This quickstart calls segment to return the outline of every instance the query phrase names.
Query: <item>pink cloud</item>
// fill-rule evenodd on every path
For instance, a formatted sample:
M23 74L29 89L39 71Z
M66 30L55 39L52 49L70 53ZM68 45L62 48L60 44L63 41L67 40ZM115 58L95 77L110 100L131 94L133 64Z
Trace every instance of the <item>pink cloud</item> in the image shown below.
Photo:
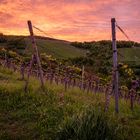
M0 0L0 31L9 34L28 34L27 23L26 23L28 19L32 20L33 24L40 28L44 30L49 34L51 34L55 37L62 39L70 40L74 41L76 39L80 41L85 40L91 40L110 39L110 21L111 17L116 17L118 24L123 27L133 40L140 41L139 35L137 34L140 30L140 8L139 10L140 0L120 0L122 1L116 0L58 0L27 0ZM118 39L126 39L118 31Z

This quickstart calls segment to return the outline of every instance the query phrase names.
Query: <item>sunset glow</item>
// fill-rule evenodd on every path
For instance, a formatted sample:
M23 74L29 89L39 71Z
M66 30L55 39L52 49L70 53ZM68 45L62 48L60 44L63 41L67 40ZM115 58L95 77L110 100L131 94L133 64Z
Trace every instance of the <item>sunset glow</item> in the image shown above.
M122 1L116 0L0 0L0 32L5 34L18 35L28 35L27 20L31 20L33 24L43 30L51 37L72 41L86 41L106 39L109 40L111 39L111 35L110 20L112 17L116 17L117 22L126 32L129 36L131 40L138 41L140 42L140 34L139 36L140 28L140 0L120 0ZM120 40L126 39L117 29L117 39ZM34 30L36 35L44 35L38 31Z

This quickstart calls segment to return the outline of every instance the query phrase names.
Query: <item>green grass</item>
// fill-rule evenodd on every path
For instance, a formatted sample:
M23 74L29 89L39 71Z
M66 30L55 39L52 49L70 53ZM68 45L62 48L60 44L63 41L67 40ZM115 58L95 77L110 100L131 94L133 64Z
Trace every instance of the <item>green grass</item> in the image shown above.
M122 53L123 57L119 56L119 60L125 62L130 62L128 61L132 62L131 61L137 64L140 64L140 48L120 48L119 51L121 55Z
M41 52L46 52L48 54L53 56L57 58L72 58L76 57L83 56L85 55L85 51L81 49L78 49L72 46L67 42L68 43L61 41L55 41L47 40L49 41L43 40L38 39L37 42L38 45Z
M29 92L27 93L24 92L24 81L20 81L20 75L9 70L0 67L0 139L2 140L9 139L7 140L16 139L29 139L64 140L70 139L73 140L92 140L93 138L99 140L106 137L108 140L112 139L112 135L120 140L122 139L133 140L140 140L140 106L136 105L133 113L130 109L129 104L130 103L120 99L120 111L119 115L115 115L114 110L114 101L112 98L109 110L107 113L103 113L104 107L104 95L101 94L85 93L76 88L72 89L71 87L67 92L64 91L64 87L61 85L50 84L46 81L45 87L45 91L41 91L39 81L35 78L30 78Z
M46 54L51 55L56 58L63 59L72 58L76 57L85 56L86 52L87 51L77 48L76 48L70 45L70 42L61 40L52 39L48 39L48 38L45 39L41 38L43 39L36 38L36 42L40 52L43 53L48 53ZM16 48L19 53L23 53L25 52L24 48L27 47L26 52L26 54L30 54L31 55L33 48L32 50L31 40L28 38L26 37L23 41L22 36L17 36L19 37L15 36L8 36L6 37L9 41L9 43L11 42L15 42L13 41L14 39L16 43L14 43L14 45L16 44ZM13 47L10 43L10 45L6 42L4 43L0 43L0 47L7 47L11 48ZM21 41L20 39L21 37Z

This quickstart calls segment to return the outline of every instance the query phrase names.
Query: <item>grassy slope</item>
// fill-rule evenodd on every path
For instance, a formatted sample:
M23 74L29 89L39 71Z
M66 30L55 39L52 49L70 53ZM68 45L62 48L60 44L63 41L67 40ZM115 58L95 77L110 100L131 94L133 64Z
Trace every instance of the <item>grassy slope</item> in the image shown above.
M50 39L46 38L46 39L41 38L43 39L36 38L36 42L41 53L45 53L44 52L55 57L56 58L65 58L63 59L67 58L71 58L75 57L84 56L86 53L86 51L81 49L76 48L70 45L70 42L64 41L62 40ZM30 39L29 38L25 38L24 40L25 42L23 43L25 48L25 46L29 46L28 47L26 50L26 54L30 54L32 50L31 43ZM19 41L21 40L19 39L24 37L8 36L10 37L6 37L10 40L19 40ZM0 47L4 47L8 45L7 43L0 43ZM19 52L24 52L24 50L22 49L18 49ZM9 47L11 47L10 45ZM20 48L20 45L19 46Z
M40 52L45 52L49 55L52 55L57 58L71 58L80 56L84 56L86 53L86 51L72 46L71 47L70 42L61 40L54 39L48 38L40 38L42 39L36 38L36 41L39 48ZM136 47L138 48L119 48L119 51L124 57L119 56L119 60L121 61L128 62L132 61L133 62L135 61L136 64L140 64L140 48ZM29 46L26 51L26 53L31 53L32 47L31 48L31 43L30 39L26 37L24 40L24 47L27 46ZM14 40L23 41L23 36L7 36L5 37L9 40ZM7 43L0 43L0 47L4 47L8 45ZM23 52L24 50L20 49L18 51ZM11 47L10 45L9 47ZM18 47L20 48L20 46Z
M62 41L55 41L47 40L49 41L43 40L39 40L41 39L37 40L37 43L40 49L40 51L44 52L45 51L47 53L52 55L57 58L69 58L69 57L71 58L80 56L84 56L85 55L85 51L84 51L80 49L78 49L72 46L68 43L66 43Z
M58 131L63 125L66 121L71 119L73 115L79 114L89 106L96 109L103 108L104 104L104 96L99 94L95 95L91 93L87 94L82 92L77 89L70 89L66 92L64 92L64 88L61 86L51 85L48 83L46 83L46 91L44 92L40 89L38 81L34 78L31 79L29 89L29 93L24 93L23 88L24 82L19 79L19 75L17 72L16 74L8 70L4 69L0 67L0 139L45 139L49 140L50 139L54 139ZM119 116L115 117L113 109L114 111L113 101L112 101L109 112L107 114L113 124L113 120L116 120L118 124L118 129L124 128L123 135L127 137L127 140L138 140L140 137L140 111L139 106L135 106L134 112L131 112L129 108L129 103L124 101L120 101L120 112Z

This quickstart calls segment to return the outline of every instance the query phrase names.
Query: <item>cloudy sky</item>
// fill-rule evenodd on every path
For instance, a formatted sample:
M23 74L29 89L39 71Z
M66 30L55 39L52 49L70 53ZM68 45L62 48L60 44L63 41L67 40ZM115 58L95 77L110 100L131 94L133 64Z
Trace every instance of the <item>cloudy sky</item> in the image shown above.
M118 25L120 25L128 35L131 40L138 41L140 42L140 0L0 0L0 32L5 34L28 35L27 20L31 20L33 24L43 30L51 37L73 41L77 40L78 41L86 41L106 39L111 39L110 21L112 17L116 18ZM117 29L117 39L126 39ZM36 30L34 30L35 34L40 35L44 35Z

